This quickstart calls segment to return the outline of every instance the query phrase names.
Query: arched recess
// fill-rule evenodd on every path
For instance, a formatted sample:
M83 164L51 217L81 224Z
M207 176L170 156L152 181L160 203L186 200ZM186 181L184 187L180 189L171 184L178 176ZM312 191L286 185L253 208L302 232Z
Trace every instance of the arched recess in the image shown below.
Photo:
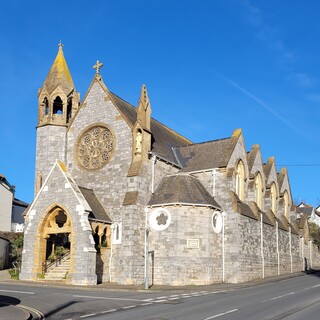
M38 193L40 190L44 182L44 179L42 171L41 170L38 174L37 178L36 187L36 192Z
M236 193L241 201L243 201L245 197L245 178L246 180L245 174L245 170L244 165L242 160L239 160L237 164L235 173Z
M289 213L291 204L290 202L289 195L286 189L283 196L284 202L284 215L287 219L289 222Z
M33 273L38 275L43 273L43 266L44 262L48 259L53 250L55 245L64 246L66 243L66 249L69 248L70 250L70 265L69 274L73 271L74 264L72 251L74 250L74 236L71 218L69 213L60 205L56 204L49 207L43 217L43 218L39 224L37 231L37 236L35 245L34 260L34 268Z

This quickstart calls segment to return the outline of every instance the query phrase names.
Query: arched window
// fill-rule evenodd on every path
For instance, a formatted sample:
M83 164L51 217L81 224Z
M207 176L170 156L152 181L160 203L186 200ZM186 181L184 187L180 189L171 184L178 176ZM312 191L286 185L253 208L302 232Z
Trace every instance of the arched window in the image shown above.
M237 165L236 170L236 177L235 175L236 181L236 194L238 195L239 199L243 201L244 200L245 182L245 172L243 162L240 160Z
M72 116L72 98L69 98L67 104L67 122L68 124Z
M274 214L278 213L277 212L277 189L275 183L272 183L271 188L271 208Z
M112 236L113 234L112 239L113 240L112 243L115 244L121 244L122 232L122 223L114 223L112 227L113 231Z
M63 103L60 97L58 96L57 96L54 101L53 104L53 114L62 114L63 112Z
M41 188L43 184L43 175L41 171L38 175L36 188L38 189L36 190L38 193Z
M289 213L290 205L289 196L287 191L285 191L284 194L284 215L287 219L288 221L289 219Z
M262 180L261 175L262 174L258 173L255 178L255 201L257 205L261 210L262 207Z

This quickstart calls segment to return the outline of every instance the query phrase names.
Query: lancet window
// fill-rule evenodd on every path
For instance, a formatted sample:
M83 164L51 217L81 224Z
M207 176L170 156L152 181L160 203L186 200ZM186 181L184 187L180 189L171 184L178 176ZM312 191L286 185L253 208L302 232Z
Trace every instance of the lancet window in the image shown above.
M238 195L239 199L243 201L245 192L244 193L245 187L245 171L244 166L242 161L240 160L237 165L236 170L236 177L235 175L236 181L236 194Z

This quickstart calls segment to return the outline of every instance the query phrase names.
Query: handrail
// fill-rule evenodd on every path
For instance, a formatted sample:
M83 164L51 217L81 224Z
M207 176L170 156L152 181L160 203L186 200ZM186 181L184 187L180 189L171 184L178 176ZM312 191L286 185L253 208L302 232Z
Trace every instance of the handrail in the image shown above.
M43 274L47 273L47 272L51 267L55 265L56 266L61 265L62 260L69 256L70 254L70 250L67 250L64 254L60 255L58 255L56 259L55 259L49 263L48 262L47 260L42 263L42 272Z

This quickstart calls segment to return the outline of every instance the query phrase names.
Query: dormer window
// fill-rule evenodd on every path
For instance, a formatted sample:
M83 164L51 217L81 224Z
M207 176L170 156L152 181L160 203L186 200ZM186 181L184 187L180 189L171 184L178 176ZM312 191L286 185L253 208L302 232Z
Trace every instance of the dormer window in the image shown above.
M240 160L237 165L236 170L236 177L235 175L236 183L236 193L241 201L245 200L244 199L245 181L245 173L244 166L242 160Z

